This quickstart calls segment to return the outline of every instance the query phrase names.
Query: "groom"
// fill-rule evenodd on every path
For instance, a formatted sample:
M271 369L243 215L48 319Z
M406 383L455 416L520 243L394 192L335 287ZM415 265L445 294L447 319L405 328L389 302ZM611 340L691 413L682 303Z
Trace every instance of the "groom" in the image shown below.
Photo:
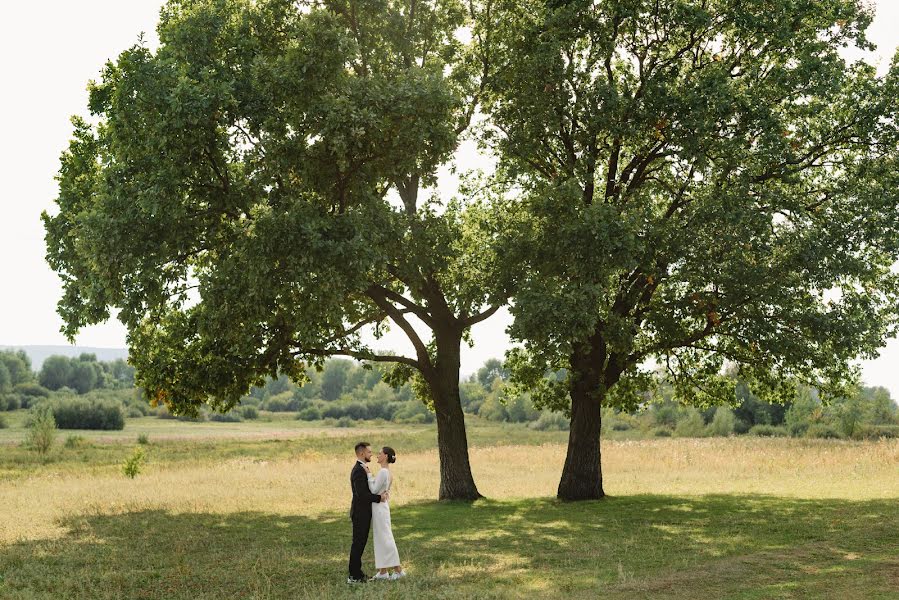
M362 583L368 581L368 576L362 572L362 555L368 539L372 520L372 503L385 501L389 498L387 493L379 495L371 493L368 486L368 474L369 470L366 463L370 462L372 453L368 442L360 442L355 445L356 462L351 472L350 479L352 491L352 500L350 512L353 536L349 559L349 572L348 583Z

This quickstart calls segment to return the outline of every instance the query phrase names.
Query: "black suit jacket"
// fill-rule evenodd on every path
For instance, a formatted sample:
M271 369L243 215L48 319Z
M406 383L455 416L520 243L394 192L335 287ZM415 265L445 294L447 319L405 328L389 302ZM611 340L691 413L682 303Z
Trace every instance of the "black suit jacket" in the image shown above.
M361 518L370 520L372 511L371 503L379 503L381 499L380 495L371 493L368 484L367 474L361 463L357 461L350 474L350 482L352 490L352 500L350 512L351 519Z

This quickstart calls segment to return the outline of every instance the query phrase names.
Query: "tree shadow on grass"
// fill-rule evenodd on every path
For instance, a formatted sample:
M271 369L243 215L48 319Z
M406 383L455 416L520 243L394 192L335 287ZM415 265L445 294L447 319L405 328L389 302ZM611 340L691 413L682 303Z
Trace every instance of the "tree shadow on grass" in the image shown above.
M112 515L80 515L63 522L69 533L59 539L22 542L0 548L0 598L276 598L593 597L600 593L607 597L791 597L849 583L850 597L885 597L899 589L899 504L894 500L856 502L725 495L690 497L643 495L569 504L547 499L461 503L419 503L393 507L394 534L410 576L398 584L375 583L356 589L344 583L350 535L350 522L343 512L314 517L273 515L261 512L173 514L159 509ZM364 560L372 571L371 543Z

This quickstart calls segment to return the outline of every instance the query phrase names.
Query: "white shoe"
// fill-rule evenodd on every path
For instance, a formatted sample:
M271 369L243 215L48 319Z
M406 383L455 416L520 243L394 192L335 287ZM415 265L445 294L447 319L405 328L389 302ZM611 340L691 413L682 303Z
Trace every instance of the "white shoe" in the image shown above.
M398 572L393 572L390 576L390 580L398 580L406 576L406 572L405 571L402 571Z
M382 573L378 572L370 579L375 580L387 580L391 579L391 575L388 573Z

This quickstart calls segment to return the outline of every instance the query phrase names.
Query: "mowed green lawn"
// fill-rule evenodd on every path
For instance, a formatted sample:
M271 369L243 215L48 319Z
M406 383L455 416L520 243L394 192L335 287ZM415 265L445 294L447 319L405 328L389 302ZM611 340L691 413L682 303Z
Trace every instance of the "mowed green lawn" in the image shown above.
M167 433L182 432L187 439L153 440L146 448L152 459L134 481L119 474L119 462L132 451L141 425L156 425L144 419L128 422L129 440L87 439L77 448L57 448L49 462L38 461L12 442L0 445L0 500L23 517L0 520L0 598L635 598L899 598L899 492L899 445L893 442L795 444L787 440L666 440L604 444L607 499L567 505L550 498L558 460L564 457L564 434L473 423L472 462L480 488L491 498L471 504L433 502L436 461L432 427L367 426L345 431L298 427L276 440L203 435L195 439L196 424L166 422ZM346 446L359 436L395 440L405 449L397 466L400 486L393 509L394 533L409 576L405 580L352 587L344 583L351 528L346 513ZM816 473L820 486L789 486L797 464L822 456L834 465L834 479L858 473L850 499L829 486L826 466ZM773 494L747 493L747 479L759 477L770 472ZM754 460L746 452L769 453L742 476L738 468ZM734 473L731 494L727 482L708 483L721 473ZM878 493L865 498L867 482L876 480ZM248 431L273 427L269 424L238 424ZM363 560L372 573L371 544ZM413 488L416 479L427 480L422 492ZM673 468L662 462L679 453ZM643 473L648 481L624 482ZM53 521L35 528L33 519ZM532 488L540 498L523 497ZM676 468L670 479L660 474Z

